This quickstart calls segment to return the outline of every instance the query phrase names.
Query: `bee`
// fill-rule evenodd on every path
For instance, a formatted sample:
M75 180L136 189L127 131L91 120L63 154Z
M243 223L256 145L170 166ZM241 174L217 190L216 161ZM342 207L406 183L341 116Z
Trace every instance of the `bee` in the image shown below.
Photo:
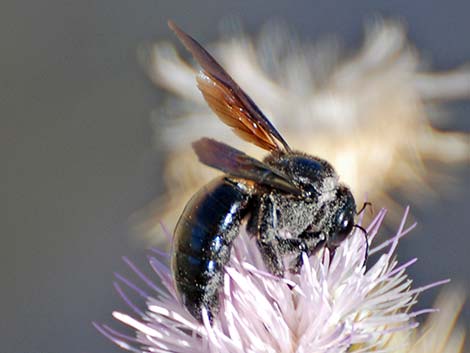
M175 227L171 265L177 292L183 304L192 316L202 322L204 308L211 322L219 309L219 289L224 285L224 267L230 259L231 248L243 224L250 236L254 237L267 269L276 276L283 276L286 271L298 272L302 265L302 254L311 255L325 247L333 252L348 236L355 225L356 202L349 188L341 183L333 167L323 159L293 150L269 120L232 78L200 44L171 21L167 24L202 68L197 78L198 87L213 112L241 138L269 152L267 157L260 161L224 143L208 138L203 138L191 144L200 162L225 173L205 186L192 197L184 209ZM292 260L286 262L287 256Z

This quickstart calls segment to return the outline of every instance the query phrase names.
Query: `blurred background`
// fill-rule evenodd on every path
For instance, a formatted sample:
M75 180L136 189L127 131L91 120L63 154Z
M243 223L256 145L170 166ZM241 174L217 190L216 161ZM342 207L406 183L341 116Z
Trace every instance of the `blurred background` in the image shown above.
M466 1L368 1L354 2L320 1L296 1L295 6L285 1L204 1L192 2L172 1L48 1L43 2L3 2L0 6L0 35L2 44L0 86L1 155L6 166L0 177L0 187L3 204L1 227L1 309L0 351L8 353L113 352L120 351L93 329L91 321L112 322L111 311L126 308L112 286L114 272L130 273L120 259L125 254L145 268L146 244L136 238L131 229L130 216L150 203L161 193L163 160L155 146L150 114L164 101L164 92L153 84L136 58L140 44L163 40L177 42L165 23L170 17L205 44L218 40L220 20L230 17L239 18L248 33L257 33L263 23L274 18L286 22L304 41L314 41L330 34L336 34L352 52L362 43L365 22L376 16L398 19L406 24L409 37L433 70L442 71L453 69L470 60L469 21L470 4ZM409 271L417 287L447 277L470 293L470 259L468 255L470 219L470 168L467 162L451 169L443 162L433 166L460 181L460 185L444 192L432 202L411 206L419 228L401 242L399 258L404 260L417 256L420 260ZM446 107L448 119L438 127L470 133L470 105L468 101L452 103ZM422 295L420 307L430 306L439 290L433 290ZM460 321L470 327L470 308L467 303Z

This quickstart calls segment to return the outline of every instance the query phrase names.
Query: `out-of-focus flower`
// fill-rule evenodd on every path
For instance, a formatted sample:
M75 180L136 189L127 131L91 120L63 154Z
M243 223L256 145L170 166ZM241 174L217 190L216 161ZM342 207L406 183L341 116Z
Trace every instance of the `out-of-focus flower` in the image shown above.
M399 240L415 226L405 228L407 211L397 233L384 243L371 248L370 254L376 256L376 260L368 269L364 266L365 238L361 230L356 230L336 251L332 259L326 248L310 258L305 257L300 274L287 274L285 278L277 278L267 272L254 240L243 232L235 241L230 262L225 269L225 282L221 294L221 309L211 326L206 314L203 325L195 320L180 303L175 292L170 270L154 257L149 262L160 278L165 290L161 289L127 260L132 269L154 293L150 295L123 277L117 276L120 281L146 299L147 310L143 312L131 301L119 284L115 286L136 314L130 315L118 312L112 313L116 319L135 329L136 337L125 336L105 325L95 325L104 335L123 348L136 352L257 352L285 353L290 352L368 352L388 350L392 351L419 352L411 346L405 347L418 323L413 319L418 315L432 311L428 309L413 311L412 307L417 301L417 295L424 290L446 282L442 281L411 290L411 281L406 274L406 269L417 260L413 259L399 265L395 253ZM382 209L367 229L370 243L374 241L386 213Z
M442 291L434 307L439 308L439 313L435 315L430 315L427 320L421 328L411 335L401 332L395 334L390 341L389 346L402 346L402 348L397 350L397 353L458 353L463 352L465 340L465 331L463 327L456 326L457 320L465 300L465 296L462 290L457 288L453 288Z
M441 119L443 115L437 104L452 99L470 99L470 70L468 66L449 72L426 72L416 50L407 40L403 26L393 21L378 21L367 29L363 47L354 55L343 54L337 42L329 38L315 44L299 42L296 37L278 25L267 25L256 40L242 35L222 40L211 47L211 52L260 107L283 135L292 147L323 158L332 163L341 177L352 189L357 198L372 190L368 198L376 204L385 204L395 212L394 202L386 192L399 187L413 201L432 190L429 186L430 171L423 164L423 160L437 160L449 164L470 159L470 148L467 135L454 132L442 132L430 127L429 118ZM259 158L264 155L263 151L240 140L210 112L195 84L194 69L179 57L172 44L159 43L146 55L146 68L156 84L173 94L164 107L155 112L154 121L157 144L165 153L166 159L164 171L166 193L140 220L153 242L158 238L158 221L163 220L172 227L187 201L195 190L212 178L216 172L199 164L190 147L191 142L203 136L214 137Z

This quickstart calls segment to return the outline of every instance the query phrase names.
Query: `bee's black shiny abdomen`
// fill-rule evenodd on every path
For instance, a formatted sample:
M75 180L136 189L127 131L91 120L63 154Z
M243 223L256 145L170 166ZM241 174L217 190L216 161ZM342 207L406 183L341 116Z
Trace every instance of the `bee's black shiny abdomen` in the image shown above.
M218 309L218 290L223 282L223 269L230 257L230 252L233 240L238 234L240 222L244 215L249 196L233 181L223 178L218 178L195 194L186 206L175 228L172 258L172 268L177 290L185 306L192 315L201 321L201 307L207 308L210 316L214 315Z

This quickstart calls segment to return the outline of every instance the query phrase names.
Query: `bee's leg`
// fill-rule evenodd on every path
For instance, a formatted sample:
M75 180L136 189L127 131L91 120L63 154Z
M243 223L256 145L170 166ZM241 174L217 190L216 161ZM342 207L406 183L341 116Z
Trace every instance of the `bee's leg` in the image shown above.
M277 240L279 244L280 251L282 255L295 254L300 254L303 252L307 252L307 245L305 241L306 240L295 238L289 238L287 239L278 237Z
M277 247L278 245L274 242L267 241L263 239L258 238L257 243L263 257L264 262L270 272L275 275L281 277L284 275L285 269L284 264L282 260L282 257Z
M297 255L294 260L290 263L289 267L289 271L295 273L299 273L302 267L303 263L303 258L302 254L306 253L307 257L309 257L314 254L324 246L325 242L325 237L321 232L316 232L304 231L298 238L294 239L285 239L282 241L286 244L287 243L292 247L290 252Z
M256 227L257 244L263 257L263 261L271 273L278 276L283 276L285 269L283 261L281 248L277 234L275 209L273 203L267 195L266 197L262 197L259 203L258 211L253 215L254 219L251 220L252 224L252 233Z
M289 270L290 272L295 274L299 274L303 265L303 259L301 255L300 255L294 259L290 264L289 266Z

